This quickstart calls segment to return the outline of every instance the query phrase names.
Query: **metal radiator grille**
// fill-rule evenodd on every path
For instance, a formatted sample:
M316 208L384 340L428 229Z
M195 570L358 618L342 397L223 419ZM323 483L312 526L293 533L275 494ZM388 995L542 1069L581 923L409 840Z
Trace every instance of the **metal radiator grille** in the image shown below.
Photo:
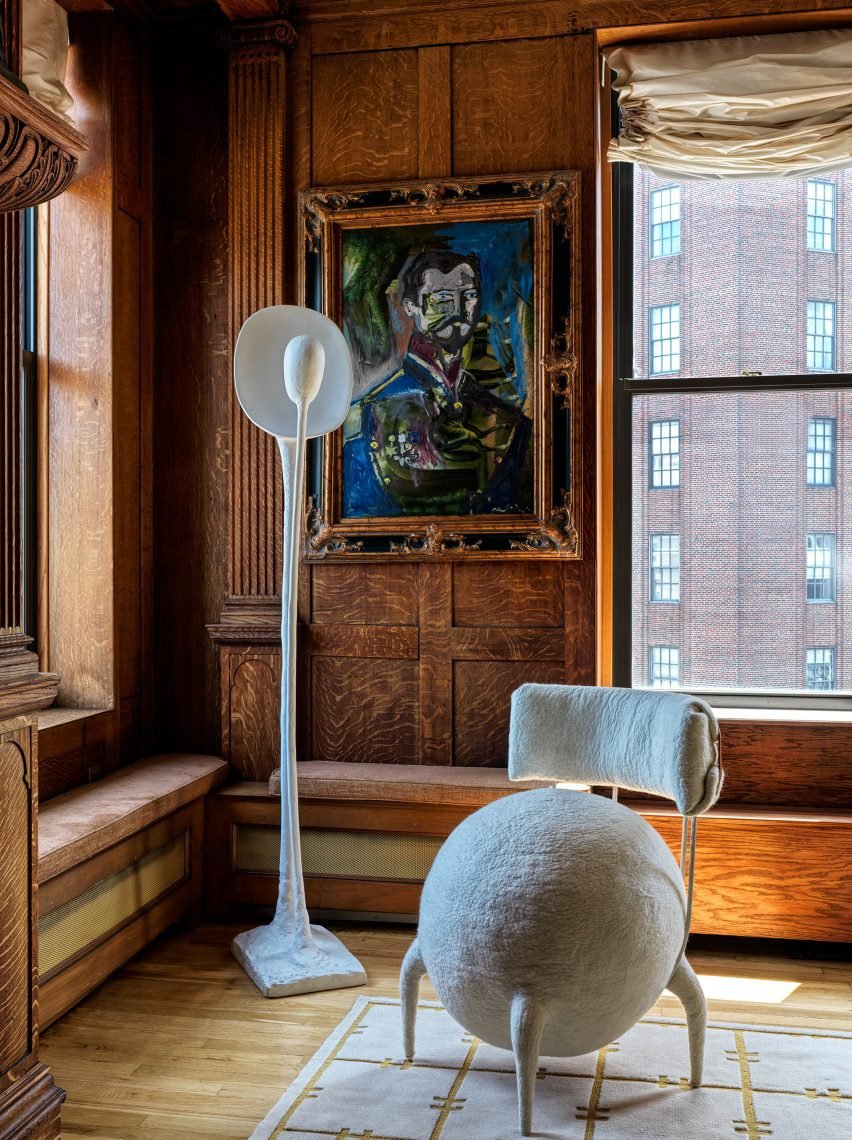
M444 840L438 837L386 834L371 832L348 832L329 829L303 829L300 836L304 874L325 875L346 878L375 878L385 880L423 882ZM280 832L277 827L246 825L236 827L235 871L273 874L278 872Z
M49 913L39 917L39 974L45 975L131 918L149 903L184 879L186 871L186 846L184 832Z

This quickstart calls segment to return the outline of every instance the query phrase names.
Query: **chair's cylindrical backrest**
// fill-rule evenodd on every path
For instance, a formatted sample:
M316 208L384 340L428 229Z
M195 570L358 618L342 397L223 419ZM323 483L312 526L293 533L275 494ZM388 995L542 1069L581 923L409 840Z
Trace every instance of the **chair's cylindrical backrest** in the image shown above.
M685 694L598 687L525 684L513 693L509 745L509 778L515 780L540 779L616 786L672 799L684 816L704 813L718 798L722 780L719 758L719 725L711 708L702 700Z

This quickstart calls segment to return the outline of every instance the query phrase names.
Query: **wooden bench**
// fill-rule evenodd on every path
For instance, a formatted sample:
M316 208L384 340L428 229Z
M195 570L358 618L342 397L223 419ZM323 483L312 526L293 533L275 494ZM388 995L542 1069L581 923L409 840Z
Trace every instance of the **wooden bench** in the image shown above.
M54 798L40 808L38 822L40 1027L51 1024L167 927L182 917L196 923L200 916L204 797L227 778L227 764L218 757L181 754L169 754L141 760L98 781Z
M509 782L506 769L309 762L299 764L300 812L307 899L313 909L364 916L416 916L422 883L445 836L473 810L526 786ZM849 889L849 867L852 862L852 813L847 808L808 810L721 804L699 820L694 932L710 934L852 942L852 893ZM213 793L206 801L206 912L218 921L244 916L247 907L272 906L277 896L279 798L269 795L266 784L242 782ZM671 804L621 796L652 823L679 858L681 819Z

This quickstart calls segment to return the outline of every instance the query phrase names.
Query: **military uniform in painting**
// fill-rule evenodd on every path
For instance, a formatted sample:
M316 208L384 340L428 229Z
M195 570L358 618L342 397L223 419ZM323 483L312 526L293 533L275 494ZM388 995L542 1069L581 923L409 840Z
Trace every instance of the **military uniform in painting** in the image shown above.
M406 307L416 323L401 368L354 403L346 423L343 456L343 512L345 516L454 515L493 513L526 513L532 511L532 477L529 446L533 423L523 410L512 380L487 350L488 323L479 321L479 273L476 258L444 255L438 266L422 264L426 254L408 275L415 278Z

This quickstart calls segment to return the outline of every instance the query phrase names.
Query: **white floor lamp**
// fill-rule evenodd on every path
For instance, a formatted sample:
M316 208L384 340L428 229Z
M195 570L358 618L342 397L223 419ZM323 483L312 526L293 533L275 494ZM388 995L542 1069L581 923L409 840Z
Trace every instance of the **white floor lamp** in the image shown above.
M296 763L296 609L301 523L304 500L305 439L320 437L340 427L350 407L353 380L351 357L341 330L324 315L298 306L273 306L254 313L244 324L235 347L235 389L241 406L251 422L277 439L281 455L284 484L284 543L281 638L282 650L281 708L281 836L279 894L273 923L237 935L231 951L266 998L365 984L365 969L332 933L310 923L306 906L301 860Z

